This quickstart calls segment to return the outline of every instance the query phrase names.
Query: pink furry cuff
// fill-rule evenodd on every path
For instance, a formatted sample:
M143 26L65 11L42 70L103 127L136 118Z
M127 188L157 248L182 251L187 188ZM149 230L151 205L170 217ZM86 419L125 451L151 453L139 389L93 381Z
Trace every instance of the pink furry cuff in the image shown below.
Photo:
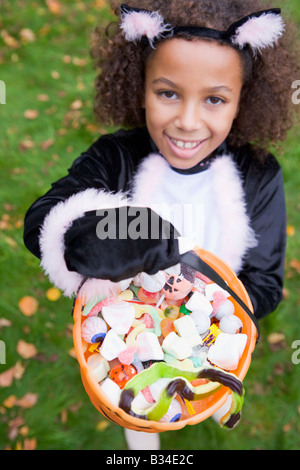
M98 190L91 188L76 194L54 206L46 217L40 233L41 265L45 273L53 284L60 289L61 289L65 296L70 297L76 293L84 278L78 273L69 271L64 260L64 235L74 220L83 216L86 211L125 206L128 203L126 195L121 193L113 194L102 190ZM114 295L122 290L120 283L114 283L110 281L98 279L88 279L81 288L80 294L87 299L102 296L104 297Z

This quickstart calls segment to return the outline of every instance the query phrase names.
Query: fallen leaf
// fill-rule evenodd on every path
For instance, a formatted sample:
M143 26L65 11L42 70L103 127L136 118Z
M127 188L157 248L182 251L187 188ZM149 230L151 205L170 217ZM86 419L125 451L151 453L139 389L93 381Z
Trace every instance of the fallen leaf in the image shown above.
M288 299L290 294L288 289L287 288L283 288L282 291L283 299L287 300Z
M291 430L292 426L292 424L290 423L286 423L283 427L283 429L282 427L283 432L289 432Z
M7 244L12 248L16 248L18 245L16 241L11 237L5 237L4 239Z
M42 150L46 150L54 144L54 139L48 139L46 140L40 144L40 146Z
M65 424L67 423L68 414L67 410L62 410L61 415L61 421L64 425Z
M4 327L8 327L12 326L11 320L10 322L8 319L4 318L0 318L0 328Z
M38 308L38 300L31 296L23 296L19 301L18 305L21 312L26 316L31 316L35 314Z
M76 359L77 358L76 353L74 348L70 349L68 352L69 356L70 356Z
M277 344L285 340L285 335L283 333L279 333L275 332L273 333L271 333L267 338L268 343L273 345L276 344Z
M37 446L37 439L35 438L26 438L24 441L23 451L24 450L35 450Z
M50 288L46 291L46 296L48 300L53 301L57 301L61 296L61 291L58 289L54 287Z
M33 31L31 29L27 28L22 28L19 33L21 38L22 43L25 44L29 43L30 42L34 42L35 40L35 35Z
M28 426L25 425L23 426L19 429L19 434L23 436L27 436L29 432L29 430Z
M24 418L20 416L17 416L17 417L10 421L9 422L8 424L9 428L8 436L10 440L15 440L19 433L19 427L23 425L24 423Z
M38 94L37 97L38 101L42 102L46 102L49 101L49 96L46 94Z
M105 420L102 420L98 422L96 426L96 430L102 432L104 432L110 424L109 421Z
M14 395L10 395L8 398L3 401L3 405L7 408L12 408L14 407L17 400L17 397Z
M60 13L61 9L61 3L57 0L46 0L46 4L48 8L51 13L56 15Z
M20 380L22 377L25 371L25 366L22 365L20 361L17 361L16 365L14 367L14 377L16 380Z
M0 376L0 387L9 387L13 383L14 377L14 367L13 367L1 373Z
M32 344L28 343L23 340L19 340L17 344L17 348L16 348L19 355L25 359L28 359L33 357L37 354L37 350L35 346Z
M28 119L32 119L32 120L37 118L39 114L38 110L34 110L30 109L24 112L24 116Z
M297 271L297 273L299 273L300 275L300 261L296 259L292 259L290 262L290 267L291 267Z
M295 227L291 225L289 225L286 230L287 236L294 236L295 234Z
M22 397L22 398L17 400L16 405L20 407L25 409L33 407L36 403L38 398L38 395L34 393L27 393L27 394Z
M59 72L54 70L54 71L51 72L51 75L53 79L59 79L60 77L60 76Z
M34 147L34 143L33 141L29 139L25 139L25 140L20 142L19 146L19 150L21 151L25 151L30 149Z
M19 46L19 42L9 34L6 30L2 30L1 32L1 36L5 44L9 47L13 49L17 49Z
M75 100L72 104L71 102L71 109L76 110L81 109L83 105L82 101L78 99L79 100Z

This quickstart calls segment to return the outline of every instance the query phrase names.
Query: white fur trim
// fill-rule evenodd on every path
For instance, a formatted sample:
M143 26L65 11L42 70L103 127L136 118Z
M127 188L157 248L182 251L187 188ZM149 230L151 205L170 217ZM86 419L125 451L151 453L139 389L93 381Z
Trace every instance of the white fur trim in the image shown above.
M281 15L273 13L265 13L258 17L252 17L237 29L235 37L231 41L242 49L248 43L254 51L258 50L259 51L264 48L269 47L274 45L282 35L285 28L284 22Z
M69 271L64 260L64 235L74 220L83 216L86 211L125 206L128 203L127 196L121 193L115 194L91 188L76 194L54 206L46 217L42 227L40 236L41 262L42 267L52 283L57 287L63 291L64 295L70 297L76 293L83 280L83 276L75 272ZM104 280L96 279L88 279L83 286L80 292L83 296L91 298L98 296L110 296L120 291L119 284Z
M133 183L132 196L132 200L137 204L143 206L151 207L151 195L155 192L156 188L163 184L165 179L165 174L169 167L169 163L161 155L157 154L150 154L140 165L134 179Z
M247 212L243 189L242 185L241 176L230 155L226 155L217 158L211 165L212 175L212 185L218 208L222 230L219 243L217 255L232 267L231 268L238 273L242 267L243 258L248 250L256 246L257 242L254 230L250 227L250 221Z

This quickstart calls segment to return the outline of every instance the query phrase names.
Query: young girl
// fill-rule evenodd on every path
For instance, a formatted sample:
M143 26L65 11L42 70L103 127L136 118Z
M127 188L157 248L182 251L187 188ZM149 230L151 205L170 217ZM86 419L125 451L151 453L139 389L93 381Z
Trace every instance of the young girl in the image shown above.
M267 149L271 144L284 139L293 122L291 92L292 81L299 77L299 61L291 28L276 9L262 12L267 5L258 0L132 0L131 5L118 8L118 26L104 35L99 29L93 36L92 53L100 69L96 84L97 91L95 109L100 121L126 128L111 135L102 136L77 158L66 176L53 184L51 189L31 206L26 215L24 237L27 248L41 260L41 264L53 283L70 296L79 290L88 297L119 291L127 279L142 271L153 273L178 264L181 254L197 245L213 252L229 264L245 285L252 302L255 315L259 319L274 311L281 299L284 269L286 223L284 193L280 165ZM145 214L148 230L130 236L130 228L144 207L148 208ZM150 236L154 218L158 214L159 236ZM169 221L169 236L164 236L165 221ZM133 448L131 431L128 445ZM156 435L148 434L150 440L157 439Z

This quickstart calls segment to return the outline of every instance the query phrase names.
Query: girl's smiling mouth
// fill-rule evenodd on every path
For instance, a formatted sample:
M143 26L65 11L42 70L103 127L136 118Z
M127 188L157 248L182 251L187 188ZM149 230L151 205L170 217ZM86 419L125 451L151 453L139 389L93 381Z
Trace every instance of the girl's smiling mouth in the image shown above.
M182 158L190 158L194 156L199 150L206 141L208 139L196 140L190 140L176 139L165 134L165 136L170 147L172 151L177 157Z

